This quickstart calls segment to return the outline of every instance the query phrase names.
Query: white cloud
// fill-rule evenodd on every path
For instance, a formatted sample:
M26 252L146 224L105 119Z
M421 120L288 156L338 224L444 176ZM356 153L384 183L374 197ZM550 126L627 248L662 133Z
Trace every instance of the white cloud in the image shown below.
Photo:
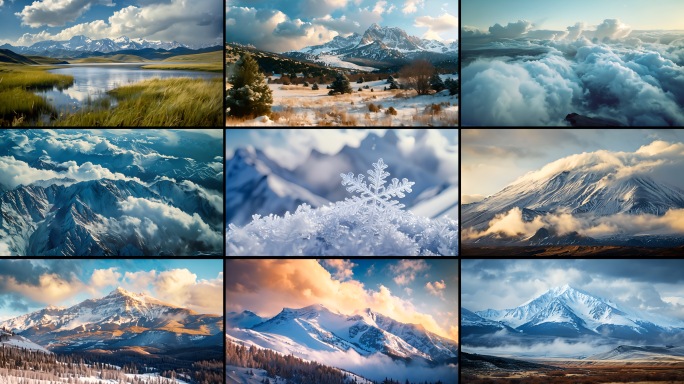
M22 25L27 25L31 27L50 26L52 27L65 25L67 23L75 20L87 11L94 5L114 6L113 0L38 0L29 5L25 6L21 12L16 13L22 20Z
M215 231L207 224L201 218L197 213L190 215L175 207L170 206L158 201L132 197L128 198L120 203L120 208L123 214L119 219L109 219L110 230L123 236L131 236L131 234L142 234L145 247L153 250L158 249L168 252L172 252L176 255L191 255L191 250L214 251L221 248L223 241L221 234ZM130 242L135 243L132 239Z
M446 289L446 285L443 279L442 281L428 282L426 283L425 287L429 294L439 297L443 299L444 299L444 290Z
M97 20L72 26L55 33L49 33L45 30L35 34L24 34L16 43L20 45L29 45L36 42L50 39L55 40L67 40L74 36L83 35L93 38L116 38L123 35L133 38L144 38L148 40L176 41L192 45L220 44L222 40L222 19L221 4L211 0L206 0L189 2L184 0L171 0L167 2L153 3L140 6L130 5L115 12L106 20ZM74 17L75 12L82 12L81 5L74 11L75 4L104 4L112 0L45 0L41 2L35 2L22 11L23 18L33 26L48 25L52 26L63 25L66 19ZM62 13L62 7L66 7L70 12Z
M596 31L594 36L599 40L610 39L621 39L627 37L631 32L631 27L623 23L619 20L615 19L607 19L597 26Z
M376 13L381 14L385 12L387 1L382 0L377 2L376 3L373 9L373 12Z
M428 270L429 266L424 260L418 260L404 259L394 264L390 265L390 271L396 275L393 279L396 284L401 285L406 285L415 280L417 274Z
M456 38L458 23L458 18L446 12L437 17L425 16L416 17L414 26L419 27L428 28L428 30L423 37L430 39L443 40L442 36L440 36L439 32L453 31L453 35L446 36L447 39L451 40Z
M423 8L425 0L405 0L404 5L402 9L403 14L408 14L417 12L418 8L419 7Z
M339 259L325 259L321 261L331 268L335 269L334 278L338 280L345 280L349 279L353 277L353 267L358 266L349 260Z
M0 256L13 256L9 247L10 246L3 242L0 242Z
M114 267L106 269L95 269L92 273L89 286L96 289L106 287L119 285L119 281L122 276L118 271L118 268Z

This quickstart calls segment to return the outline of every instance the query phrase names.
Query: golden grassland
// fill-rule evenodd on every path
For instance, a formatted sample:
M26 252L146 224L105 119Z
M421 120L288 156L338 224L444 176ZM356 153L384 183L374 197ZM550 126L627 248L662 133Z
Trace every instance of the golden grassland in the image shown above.
M163 60L169 64L152 64L143 66L144 69L171 70L190 70L216 72L223 72L223 51L214 51L205 53L186 55L181 55L168 58Z
M53 123L57 126L219 126L222 122L223 117L222 108L222 92L223 82L221 78L208 80L184 78L172 78L168 79L153 79L117 88L107 93L118 101L118 105L110 109L93 108L62 116Z
M54 68L49 66L30 66L14 64L0 64L0 126L15 126L25 124L27 119L33 119L43 115L54 115L56 110L41 97L36 95L31 91L42 89L50 89L54 87L65 88L73 84L73 76L46 73L46 70Z
M656 383L663 384L684 382L684 365L680 363L665 364L661 363L636 362L620 363L607 363L590 366L583 364L576 364L570 363L560 364L552 362L559 368L545 371L483 372L478 370L474 371L464 368L461 373L462 382L476 384L584 384L607 383L615 384L630 383Z

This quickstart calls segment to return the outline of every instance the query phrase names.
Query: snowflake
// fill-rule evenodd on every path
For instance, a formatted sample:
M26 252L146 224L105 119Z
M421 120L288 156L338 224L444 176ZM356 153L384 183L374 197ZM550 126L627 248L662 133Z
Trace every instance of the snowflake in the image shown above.
M400 184L397 178L392 178L392 182L388 187L384 187L386 178L390 173L383 171L388 167L381 157L377 162L373 164L374 169L368 171L370 186L363 181L364 175L360 174L355 178L353 173L345 174L341 172L342 181L342 185L347 187L347 191L352 193L359 192L361 196L354 196L350 199L345 199L345 204L356 212L362 208L368 212L378 212L387 213L396 209L404 208L404 204L401 204L397 201L391 199L395 197L401 198L405 197L405 193L412 193L411 187L415 184L404 177Z

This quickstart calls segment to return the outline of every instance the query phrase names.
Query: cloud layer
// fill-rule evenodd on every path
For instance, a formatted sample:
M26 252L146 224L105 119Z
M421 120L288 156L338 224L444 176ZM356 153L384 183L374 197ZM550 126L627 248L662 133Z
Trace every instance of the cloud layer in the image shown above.
M581 22L568 27L566 31L535 30L532 23L522 20L504 26L497 24L485 31L469 28L464 29L463 44L473 50L464 53L464 57L474 58L463 69L463 125L508 125L519 126L542 125L567 125L563 118L570 113L613 119L625 125L650 126L684 126L684 71L680 43L676 40L665 43L653 33L634 33L629 26L616 19L607 19L591 29Z

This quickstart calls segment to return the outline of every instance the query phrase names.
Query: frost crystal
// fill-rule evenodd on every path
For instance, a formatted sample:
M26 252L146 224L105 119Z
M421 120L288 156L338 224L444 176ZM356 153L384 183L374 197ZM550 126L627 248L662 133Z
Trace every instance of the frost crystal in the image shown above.
M373 164L374 170L368 170L370 186L367 185L362 174L359 174L355 179L353 173L346 174L341 173L342 181L342 185L346 186L347 191L352 193L359 192L361 196L354 196L350 199L344 201L356 212L361 208L382 213L392 209L399 209L405 206L397 201L391 200L392 196L401 198L405 197L404 192L411 193L411 188L415 183L403 178L400 184L397 178L392 178L392 184L387 188L384 186L386 177L390 175L389 173L384 171L388 166L384 162L381 157L377 162Z
M294 214L288 212L282 217L271 215L264 217L254 214L252 222L241 228L230 224L227 236L227 254L234 256L262 255L267 256L419 256L456 255L458 247L458 225L456 221L446 218L433 220L402 210L404 205L391 198L404 198L414 184L405 178L400 182L396 177L386 186L386 179L390 174L384 170L388 167L380 158L368 172L368 184L360 173L356 178L353 173L341 174L343 184L350 193L358 193L343 201L313 209L306 204L300 205Z

